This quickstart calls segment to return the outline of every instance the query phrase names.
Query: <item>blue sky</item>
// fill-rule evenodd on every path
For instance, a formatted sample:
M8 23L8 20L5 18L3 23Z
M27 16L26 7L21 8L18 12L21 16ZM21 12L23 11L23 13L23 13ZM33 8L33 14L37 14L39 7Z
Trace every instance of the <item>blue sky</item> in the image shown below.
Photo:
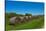
M17 1L7 1L6 4L6 11L7 13L14 12L12 13L22 14L29 13L33 15L43 15L44 13L44 3L38 2L29 2Z

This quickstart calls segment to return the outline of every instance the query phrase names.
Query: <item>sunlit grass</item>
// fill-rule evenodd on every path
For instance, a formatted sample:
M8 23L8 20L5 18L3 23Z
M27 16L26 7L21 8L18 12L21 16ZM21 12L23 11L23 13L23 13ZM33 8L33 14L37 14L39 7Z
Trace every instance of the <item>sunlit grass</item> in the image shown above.
M31 22L31 20L28 22L20 24L13 26L9 25L9 18L6 19L6 29L9 30L13 30L24 29L37 29L45 27L44 26L44 18L42 17L37 18L39 19L33 19Z

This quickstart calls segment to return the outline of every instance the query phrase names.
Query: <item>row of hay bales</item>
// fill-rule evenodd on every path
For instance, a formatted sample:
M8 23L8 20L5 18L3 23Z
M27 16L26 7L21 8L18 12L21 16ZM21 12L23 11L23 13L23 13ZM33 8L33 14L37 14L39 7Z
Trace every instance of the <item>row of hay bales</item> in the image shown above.
M19 23L18 24L24 23L32 20L31 19L32 16L15 16L10 18L10 23L13 24Z

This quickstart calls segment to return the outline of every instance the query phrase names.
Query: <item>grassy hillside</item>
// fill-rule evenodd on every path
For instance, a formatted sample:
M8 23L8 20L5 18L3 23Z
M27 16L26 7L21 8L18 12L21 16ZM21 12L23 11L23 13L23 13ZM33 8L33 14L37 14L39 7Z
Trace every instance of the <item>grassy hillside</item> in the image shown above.
M37 18L38 19L34 18L28 22L20 24L18 24L14 26L9 25L9 18L10 17L6 16L6 30L14 30L25 29L37 29L45 27L44 26L44 18L45 17L41 16Z

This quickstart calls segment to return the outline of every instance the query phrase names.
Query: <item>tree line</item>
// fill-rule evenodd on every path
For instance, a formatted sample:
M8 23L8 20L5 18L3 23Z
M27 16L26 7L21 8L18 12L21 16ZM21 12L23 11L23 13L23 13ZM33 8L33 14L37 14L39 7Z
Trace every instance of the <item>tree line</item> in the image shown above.
M14 13L5 13L5 16L11 17L14 16L32 16L32 14L26 13L24 14L26 15Z

